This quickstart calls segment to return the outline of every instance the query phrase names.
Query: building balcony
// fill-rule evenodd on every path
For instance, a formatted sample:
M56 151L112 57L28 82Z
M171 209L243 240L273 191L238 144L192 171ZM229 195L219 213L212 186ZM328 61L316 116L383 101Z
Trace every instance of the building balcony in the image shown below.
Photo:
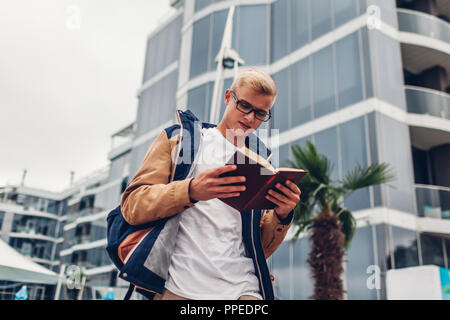
M407 109L409 113L424 114L449 120L450 118L450 95L446 93L439 91L431 89L421 87L411 86L405 86L405 92L407 104Z
M429 14L423 12L405 9L397 9L398 22L399 30L403 32L416 33L428 37L443 41L450 44L450 24L443 20L439 18Z
M438 219L450 219L450 188L446 187L437 186L431 185L426 185L416 184L415 186L417 206L417 209L419 217L431 218Z

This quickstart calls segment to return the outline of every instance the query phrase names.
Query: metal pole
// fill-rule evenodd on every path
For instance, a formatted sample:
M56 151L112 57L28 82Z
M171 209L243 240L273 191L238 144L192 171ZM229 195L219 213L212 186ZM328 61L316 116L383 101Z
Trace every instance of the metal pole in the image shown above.
M66 278L64 276L64 274L66 265L64 264L62 264L60 270L60 271L56 288L55 293L54 300L59 300L60 293L62 284L62 279Z

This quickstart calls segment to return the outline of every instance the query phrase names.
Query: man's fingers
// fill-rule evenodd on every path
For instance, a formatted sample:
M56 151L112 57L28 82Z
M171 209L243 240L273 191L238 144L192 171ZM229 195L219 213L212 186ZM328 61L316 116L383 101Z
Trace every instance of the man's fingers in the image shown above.
M222 193L218 195L217 198L224 198L237 197L241 194L239 193Z
M224 165L226 166L219 167L212 170L211 174L216 177L217 177L222 174L228 172L238 169L236 165Z

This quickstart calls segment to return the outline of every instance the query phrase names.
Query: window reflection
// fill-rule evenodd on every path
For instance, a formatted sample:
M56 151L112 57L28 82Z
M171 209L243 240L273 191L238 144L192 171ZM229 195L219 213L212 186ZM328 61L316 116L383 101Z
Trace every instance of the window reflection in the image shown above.
M415 266L419 265L418 256L417 236L415 231L405 229L392 226L392 247L394 258L395 264L395 268L403 268L408 267Z
M434 265L442 267L445 267L443 251L442 238L426 234L421 234L420 236L422 257L423 265Z

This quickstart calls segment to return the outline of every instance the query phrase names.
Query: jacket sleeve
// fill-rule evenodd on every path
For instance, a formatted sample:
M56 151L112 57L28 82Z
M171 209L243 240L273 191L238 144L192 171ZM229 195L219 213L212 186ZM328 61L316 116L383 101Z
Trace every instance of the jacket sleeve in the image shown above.
M269 210L263 217L261 223L261 241L265 256L266 259L272 255L281 244L285 237L293 221L293 211L291 211L286 219L280 220L274 210Z
M169 140L165 130L162 131L149 148L143 161L138 171L124 192L121 201L121 209L125 220L132 225L137 225L161 219L177 214L194 205L190 200L189 193L189 185L192 178L184 180L169 182L174 164L172 162L172 149L176 147L176 140Z

